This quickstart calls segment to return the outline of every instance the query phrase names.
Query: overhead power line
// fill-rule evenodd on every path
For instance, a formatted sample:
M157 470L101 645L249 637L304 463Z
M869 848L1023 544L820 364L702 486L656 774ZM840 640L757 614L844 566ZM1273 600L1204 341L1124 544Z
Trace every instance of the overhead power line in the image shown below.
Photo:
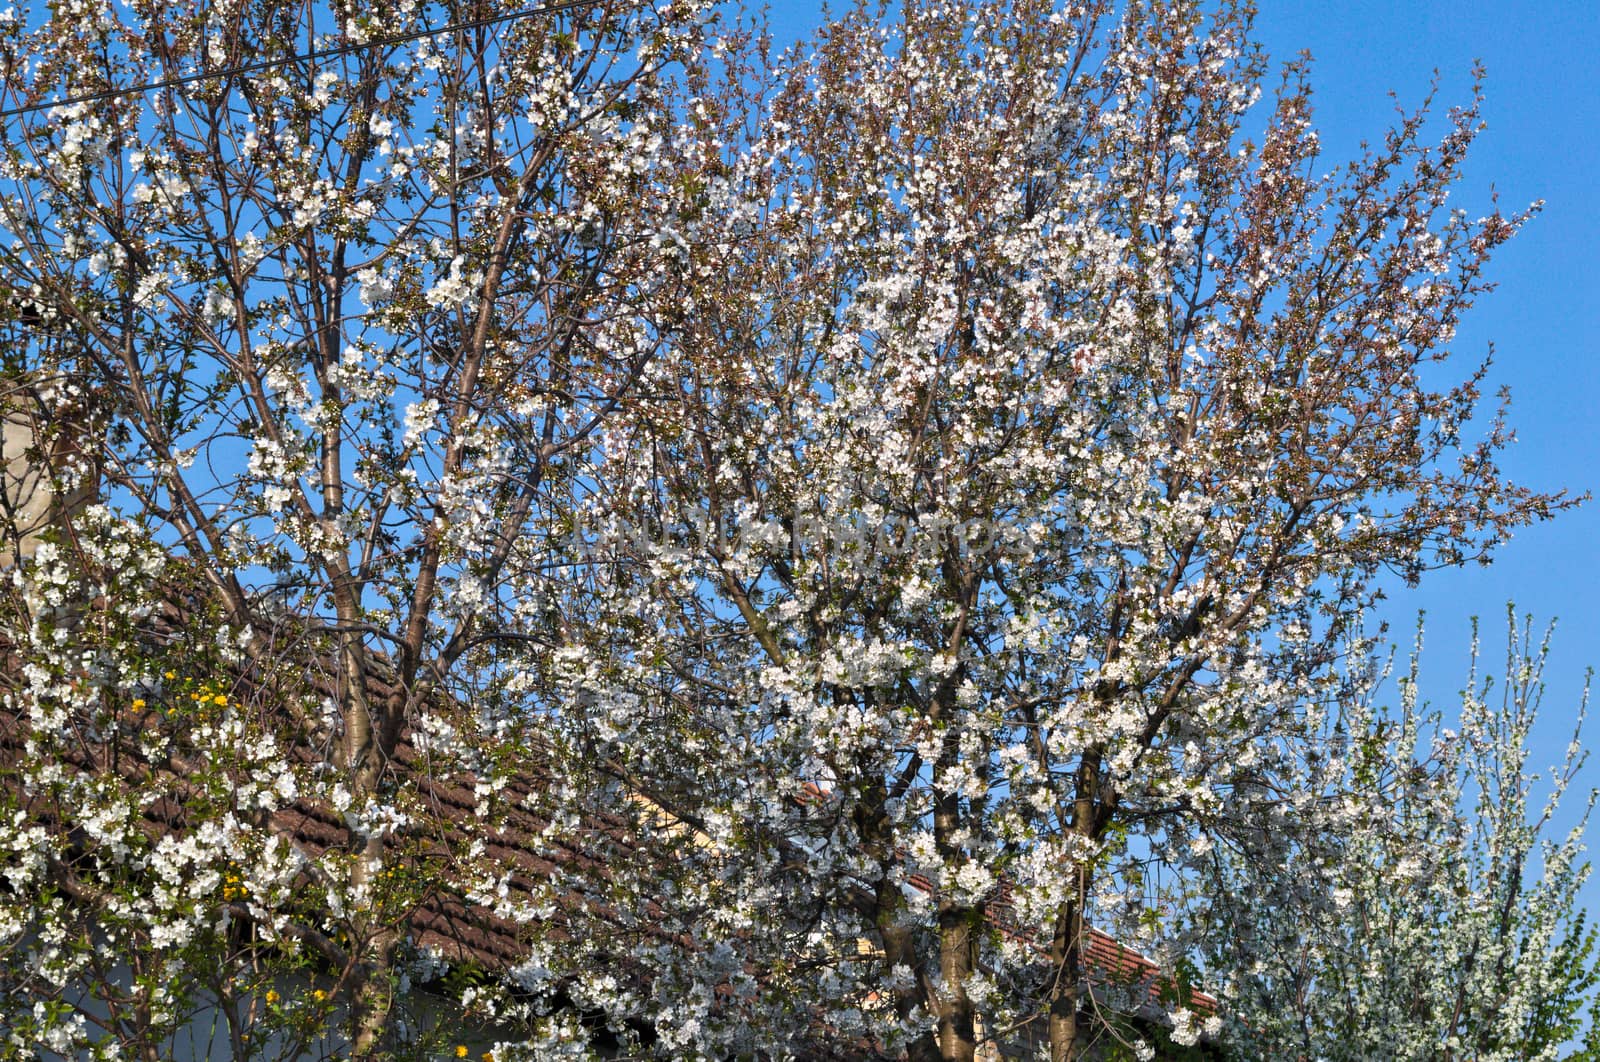
M152 91L258 72L301 62L335 58L370 49L389 47L443 34L486 27L531 16L557 14L571 10L596 6L604 0L558 0L552 2L491 16L464 20L438 27L421 29L393 36L346 44L324 49L315 49L289 56L264 60L233 67L178 76L136 85L41 102L0 112L0 120L59 107L143 94Z

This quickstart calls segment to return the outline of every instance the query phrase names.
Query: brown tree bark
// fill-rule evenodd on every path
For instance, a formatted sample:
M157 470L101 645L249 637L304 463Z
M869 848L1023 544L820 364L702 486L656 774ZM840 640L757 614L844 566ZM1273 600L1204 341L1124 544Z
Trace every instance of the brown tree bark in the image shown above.
M1083 953L1087 930L1084 918L1084 909L1093 870L1089 863L1079 863L1073 898L1061 905L1051 939L1050 954L1056 969L1048 1000L1048 1026L1051 1062L1073 1062L1080 1057L1085 1046L1080 1014L1089 986ZM1087 749L1078 765L1071 825L1071 831L1088 842L1098 840L1109 817L1110 803L1101 799L1102 752L1096 748Z

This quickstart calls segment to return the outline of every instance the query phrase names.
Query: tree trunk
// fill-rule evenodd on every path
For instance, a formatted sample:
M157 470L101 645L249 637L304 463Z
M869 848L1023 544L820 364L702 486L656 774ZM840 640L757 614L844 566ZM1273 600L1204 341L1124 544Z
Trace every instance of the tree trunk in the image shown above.
M1073 897L1059 908L1051 943L1051 955L1056 972L1048 1000L1048 1024L1051 1062L1075 1062L1085 1047L1085 1038L1080 1019L1084 995L1090 990L1082 951L1087 932L1084 913L1092 871L1091 863L1084 861L1076 869L1077 879ZM1102 751L1096 747L1085 750L1077 770L1071 828L1072 832L1088 842L1097 841L1110 811L1110 799L1101 800Z
M977 923L981 912L965 904L958 904L946 897L939 903L940 995L938 1002L938 1035L941 1057L948 1062L973 1062L976 1054L975 1018L973 1004L966 991L966 982L975 970L977 953ZM938 799L934 815L936 840L948 859L957 851L952 839L961 827L959 800L954 794L942 794Z
M975 920L977 912L967 907L941 904L939 936L940 940L940 968L943 990L939 1010L939 1040L941 1057L948 1062L973 1062L976 1055L976 1033L974 1009L965 987L965 981L973 973L976 948Z
M396 984L392 973L397 950L402 934L395 928L382 928L375 931L364 949L365 954L360 963L358 976L352 986L350 1024L352 1045L350 1055L352 1062L372 1062L391 1057L385 1035L391 1022Z
M1077 901L1061 905L1049 949L1056 973L1048 1001L1048 1030L1051 1062L1075 1062L1083 1047L1079 1036L1078 1016L1084 984L1081 949L1083 926L1081 907Z
M874 901L874 917L884 951L884 972L891 975L897 966L916 972L919 967L912 931L899 920L905 903L898 886L886 876L880 881ZM926 979L918 977L916 983L896 990L895 1008L902 1019L909 1018L920 1002L931 1002L925 987ZM943 1062L938 1041L933 1032L924 1032L909 1044L907 1050L908 1062Z
M385 763L392 758L399 728L394 717L404 702L399 692L382 698L371 697L368 682L370 669L360 645L352 640L341 651L344 667L344 767L353 807L364 807L377 790ZM351 1060L384 1058L384 1034L390 1022L394 993L393 962L400 935L395 929L378 924L369 909L350 912L349 931L355 970L350 996ZM354 892L371 891L375 876L383 867L387 843L382 833L365 837L351 870L350 883Z

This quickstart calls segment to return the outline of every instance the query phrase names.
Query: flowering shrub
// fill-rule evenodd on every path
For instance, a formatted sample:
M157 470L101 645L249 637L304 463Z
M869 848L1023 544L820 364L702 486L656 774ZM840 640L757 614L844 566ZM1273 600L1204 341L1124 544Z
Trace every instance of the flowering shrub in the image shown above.
M1509 615L1505 667L1483 674L1476 645L1459 712L1441 713L1417 700L1418 655L1399 682L1400 704L1389 711L1378 707L1383 668L1354 673L1346 698L1324 720L1326 740L1293 789L1297 803L1274 816L1273 829L1214 853L1204 927L1215 969L1229 971L1232 1029L1246 1056L1340 1059L1549 1059L1593 1056L1593 1038L1582 1055L1570 1054L1597 982L1593 932L1575 902L1590 872L1582 844L1594 794L1571 825L1559 825L1558 812L1585 759L1579 740L1588 698L1574 712L1574 733L1564 761L1541 773L1529 765L1529 739L1541 705L1547 646ZM1330 802L1349 825L1338 835L1304 827L1303 807Z

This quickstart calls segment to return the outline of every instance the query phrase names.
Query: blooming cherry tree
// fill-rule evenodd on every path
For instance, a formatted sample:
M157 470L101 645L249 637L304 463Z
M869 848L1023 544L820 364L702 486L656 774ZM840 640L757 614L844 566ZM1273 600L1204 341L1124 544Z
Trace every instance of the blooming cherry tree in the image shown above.
M1527 215L1473 217L1448 202L1479 121L1475 102L1433 122L1426 105L1350 166L1323 172L1303 64L1289 64L1271 92L1244 6L971 3L908 4L892 25L862 9L844 17L796 59L742 73L723 89L690 83L678 107L696 117L672 144L689 198L673 223L695 289L662 312L674 355L654 363L596 455L594 502L595 548L638 617L606 648L616 673L572 678L619 706L614 754L667 791L690 794L719 842L692 856L712 876L744 875L733 940L762 969L820 966L835 1028L913 1058L972 1059L986 1042L1028 1041L1065 1060L1121 1034L1118 1016L1150 1005L1152 985L1091 989L1090 926L1147 949L1179 976L1205 937L1182 926L1191 886L1214 847L1267 828L1317 736L1314 706L1327 703L1378 575L1483 559L1512 529L1563 504L1505 482L1494 460L1511 435L1497 418L1468 443L1483 367L1442 388L1456 320L1481 291L1485 260ZM1300 808L1312 828L1342 838L1350 823L1333 806ZM1173 1034L1192 1042L1202 1026L1174 987ZM670 726L687 761L633 735ZM778 905L796 920L763 920Z

